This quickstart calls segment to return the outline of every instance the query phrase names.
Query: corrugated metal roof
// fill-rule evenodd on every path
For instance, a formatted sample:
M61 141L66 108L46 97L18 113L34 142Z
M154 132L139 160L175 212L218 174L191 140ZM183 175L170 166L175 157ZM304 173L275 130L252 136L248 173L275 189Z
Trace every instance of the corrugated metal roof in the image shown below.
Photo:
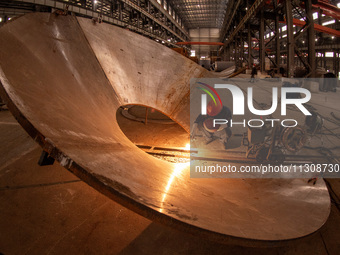
M227 4L228 0L167 0L172 5L176 12L178 14L182 17L185 27L189 29L194 28L221 28L225 16Z

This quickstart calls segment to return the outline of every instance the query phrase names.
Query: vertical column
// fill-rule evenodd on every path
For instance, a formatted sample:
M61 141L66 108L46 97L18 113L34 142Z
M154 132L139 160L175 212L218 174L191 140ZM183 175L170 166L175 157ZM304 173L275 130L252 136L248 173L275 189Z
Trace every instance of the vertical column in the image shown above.
M235 39L235 61L236 67L239 67L240 48L240 41L239 36L236 36Z
M244 60L244 38L242 33L241 32L241 37L240 41L241 45L240 52L241 50L240 55L241 61L240 59L241 64L240 64L242 68L242 64Z
M92 9L93 11L97 11L97 2L93 0L92 1Z
M339 73L340 69L339 71L340 67L339 69L340 64L338 59L339 55L339 50L335 51L334 52L333 62L333 66L334 74L337 76L335 77L339 77Z
M198 46L198 57L199 61L201 57L201 48L199 44ZM201 41L201 30L202 29L198 28L198 41Z
M110 2L110 15L112 18L115 10L114 3L115 2Z
M248 29L247 27L248 31L248 60L249 68L251 69L253 64L252 53L252 38L251 34L250 23L248 23Z
M231 61L232 60L231 56L232 58L232 46L230 43L228 46L228 60Z
M315 76L316 65L315 62L315 37L314 26L312 10L312 4L311 0L306 0L305 2L306 18L306 22L308 27L307 31L308 49L308 62L310 66L310 71L309 69L310 76L308 77L314 78Z
M238 51L237 53L238 49L238 39L237 35L235 35L233 45L234 46L233 49L234 53L233 56L236 67L237 67L238 61L237 63Z
M119 20L122 21L123 21L122 6L123 3L121 2L120 1L118 6Z
M226 61L230 61L230 46L228 45L227 47L223 46L224 47L223 50L223 54L225 55L225 59Z
M235 37L234 40L231 44L231 53L232 59L235 63L235 52L236 54L235 47L236 49L235 44Z
M287 26L287 77L292 77L294 73L294 58L295 54L294 47L294 43L293 24L293 20L292 9L291 0L286 0L285 3L286 20Z
M279 21L279 15L276 15L275 18L275 33L276 37L275 42L275 48L276 54L275 61L278 68L279 68L281 64L281 60L280 43L280 38ZM277 11L277 1L275 0L273 1L274 5L275 11Z
M263 9L261 9L260 14L260 26L259 37L260 45L259 49L260 63L260 71L263 72L265 71L265 49L264 32L265 26L263 13Z
M281 59L280 42L280 35L279 24L279 20L278 16L276 16L275 25L275 32L276 36L275 43L276 54L275 61L277 65L277 67L280 67L281 63Z
M239 53L238 56L238 65L241 69L242 67L242 65L244 53L244 45L243 34L243 30L242 30L238 32L239 37L238 46L239 51L237 52ZM239 20L238 24L240 23L243 17L241 16L243 15L239 15L238 20Z

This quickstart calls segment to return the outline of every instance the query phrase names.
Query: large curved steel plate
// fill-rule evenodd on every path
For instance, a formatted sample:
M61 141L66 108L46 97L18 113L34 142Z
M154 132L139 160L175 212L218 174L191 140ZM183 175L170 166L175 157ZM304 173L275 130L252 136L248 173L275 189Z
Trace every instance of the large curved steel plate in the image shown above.
M159 44L129 31L106 24L94 24L91 20L69 16L36 13L24 16L10 22L0 29L0 74L2 95L8 102L8 106L19 122L38 143L64 166L99 191L144 216L187 231L222 241L226 240L259 242L292 239L306 236L320 228L328 217L330 206L328 193L322 179L314 186L301 179L263 179L190 179L188 166L176 165L159 160L138 149L121 131L116 120L116 110L123 104L140 104L156 108L171 117L187 130L189 129L189 94L190 78L211 76L209 72L182 56Z

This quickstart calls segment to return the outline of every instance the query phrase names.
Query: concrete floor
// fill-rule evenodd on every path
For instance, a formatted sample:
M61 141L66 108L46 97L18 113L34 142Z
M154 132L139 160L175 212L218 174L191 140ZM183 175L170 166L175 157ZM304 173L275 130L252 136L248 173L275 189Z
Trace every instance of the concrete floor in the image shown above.
M56 163L52 166L39 167L37 163L42 151L22 129L8 111L0 111L0 186L0 254L8 255L17 254L335 254L340 254L340 212L333 202L331 213L327 222L320 231L307 238L290 242L289 246L252 248L216 243L165 227L144 218L112 201L87 185ZM334 192L340 197L340 179L329 180ZM122 123L136 129L145 128L144 124L122 119ZM175 126L169 126L172 133L176 128L179 136L181 132L180 128ZM149 127L154 130L161 127ZM154 142L160 141L154 137Z

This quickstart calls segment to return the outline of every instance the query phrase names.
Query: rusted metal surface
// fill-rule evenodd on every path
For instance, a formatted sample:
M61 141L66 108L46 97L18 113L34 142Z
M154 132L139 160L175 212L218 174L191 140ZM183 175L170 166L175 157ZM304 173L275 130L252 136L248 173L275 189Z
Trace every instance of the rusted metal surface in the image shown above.
M45 150L63 166L102 193L141 215L188 232L215 240L245 245L280 245L285 240L299 238L313 233L323 225L329 215L330 203L327 189L322 180L311 186L305 179L269 179L265 180L247 179L191 179L188 166L178 165L159 160L141 150L125 137L116 122L116 112L121 105L138 104L154 108L169 116L189 131L189 80L193 77L208 77L210 73L186 58L152 41L126 30L105 24L95 24L90 20L68 16L55 16L51 14L34 13L21 17L6 24L0 30L0 68L1 94L8 103L8 107L21 125Z

